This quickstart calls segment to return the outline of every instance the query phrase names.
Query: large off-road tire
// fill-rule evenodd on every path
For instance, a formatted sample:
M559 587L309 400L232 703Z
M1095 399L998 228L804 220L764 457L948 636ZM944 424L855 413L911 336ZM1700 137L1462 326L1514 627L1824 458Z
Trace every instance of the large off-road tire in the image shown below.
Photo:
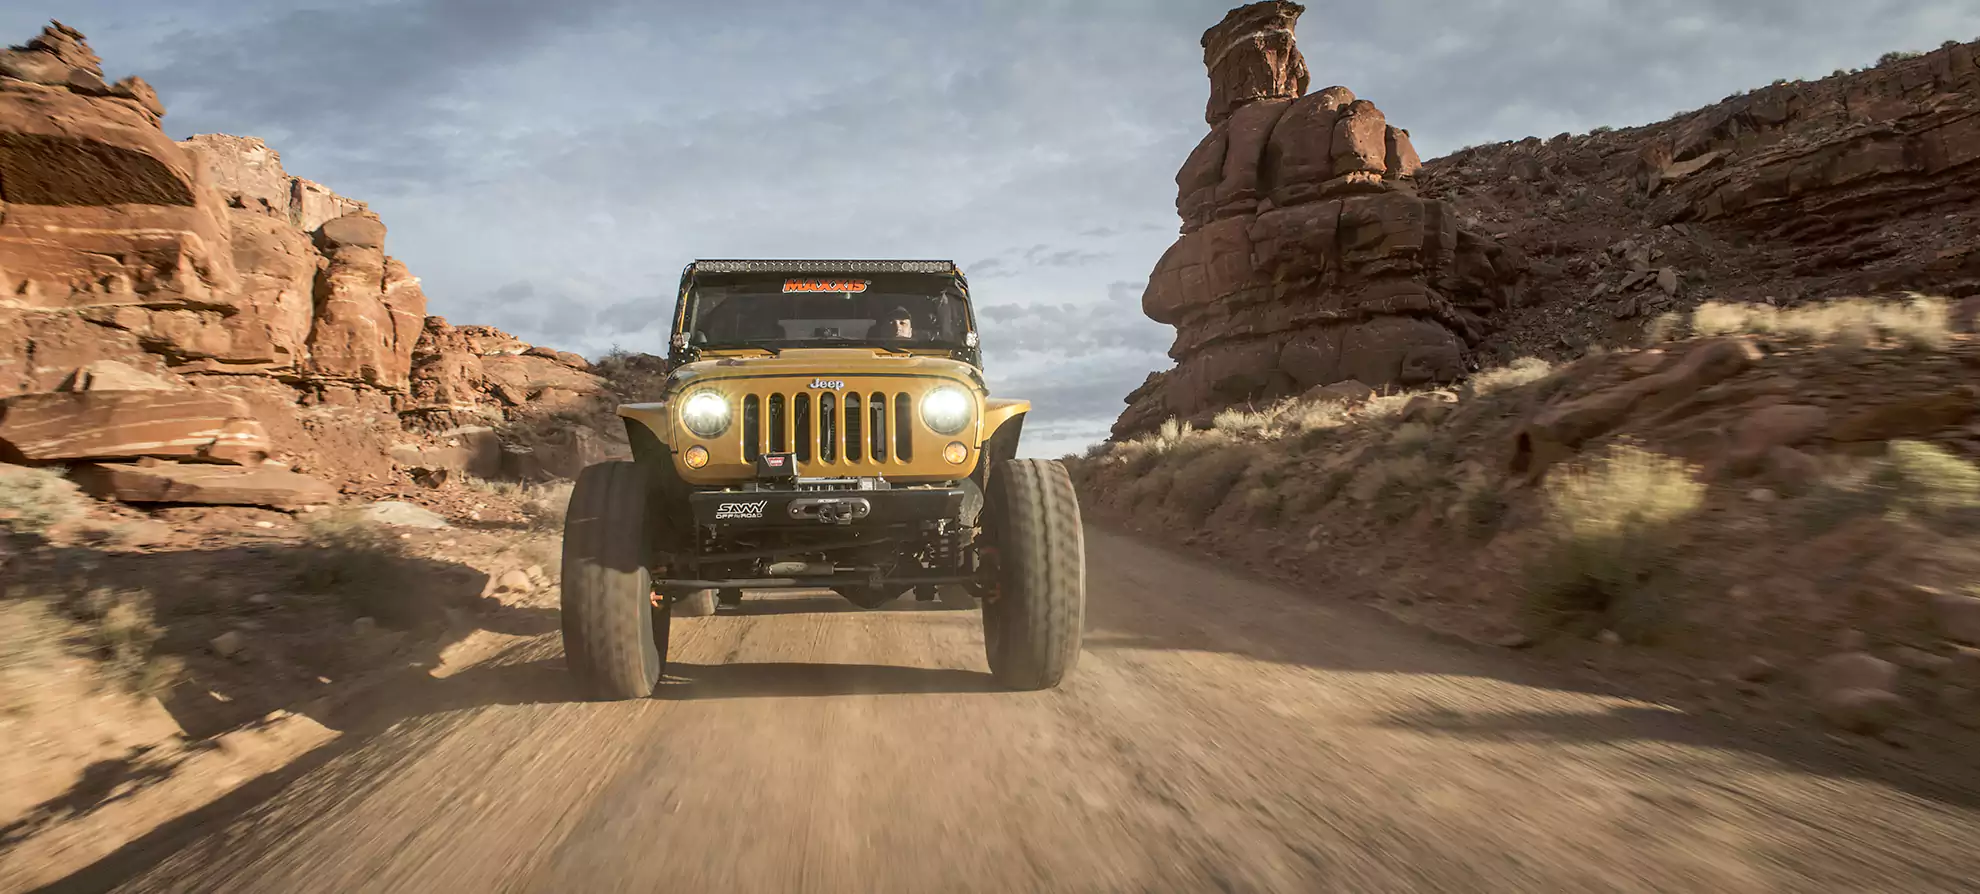
M562 563L561 622L567 665L589 695L605 701L649 697L664 671L670 623L669 610L652 605L651 577L645 563L648 503L644 471L631 461L610 461L586 467L576 481L566 516Z
M1010 460L993 469L986 519L988 540L995 550L996 587L982 605L986 648L990 671L1002 685L1019 691L1055 688L1076 665L1080 654L1085 602L1083 529L1075 492L1064 466L1052 460Z
M689 594L674 602L671 608L672 615L680 617L703 617L715 614L717 605L717 589L703 589Z

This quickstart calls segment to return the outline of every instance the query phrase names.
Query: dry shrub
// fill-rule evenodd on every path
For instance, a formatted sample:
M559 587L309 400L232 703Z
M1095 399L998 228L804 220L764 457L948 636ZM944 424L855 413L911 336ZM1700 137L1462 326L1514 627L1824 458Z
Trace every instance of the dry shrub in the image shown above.
M1872 514L1912 520L1943 528L1968 529L1980 524L1980 467L1931 443L1916 441L1895 441L1888 444L1885 455L1868 461L1858 461L1833 470L1818 481L1799 502L1801 518L1808 534L1818 534L1834 529L1850 519Z
M1541 380L1552 374L1553 366L1545 360L1535 357L1523 357L1514 360L1506 366L1479 372L1470 377L1469 382L1472 392L1480 396L1528 385Z
M1332 503L1342 495L1354 478L1354 472L1345 468L1338 468L1310 476L1304 476L1289 480L1287 495L1282 509L1287 516L1299 517L1319 510Z
M1230 494L1249 469L1255 455L1251 449L1235 448L1223 450L1212 450L1199 453L1188 459L1177 469L1170 493L1170 503L1192 520L1201 521L1213 513Z
M562 530L574 483L561 481L533 486L524 491L524 500L522 512L531 529L540 532L558 532Z
M1358 415L1361 419L1373 423L1382 423L1394 420L1419 392L1407 391L1375 396L1360 407Z
M1139 477L1151 471L1164 457L1178 446L1195 435L1197 431L1189 424L1172 418L1163 422L1156 433L1128 440L1114 446L1111 453L1114 460L1123 464L1131 476Z
M1475 540L1482 541L1490 540L1498 531L1510 507L1509 502L1492 476L1480 468L1458 480L1457 519L1463 530Z
M1644 335L1646 345L1654 345L1669 342L1683 337L1686 328L1684 318L1674 312L1666 312L1658 315L1647 324Z
M1424 455L1405 455L1382 458L1366 464L1351 478L1350 495L1359 502L1370 504L1381 517L1390 522L1402 521L1421 507L1425 495L1446 483L1444 469Z
M25 589L13 588L0 598L0 678L0 691L17 692L34 685L34 674L56 670L65 655L82 655L97 661L105 679L120 690L142 696L157 696L171 686L184 666L177 658L161 654L157 648L163 633L155 619L151 594L143 590L96 587L62 600L31 596ZM18 706L14 699L0 699L11 708Z
M87 499L76 485L54 470L5 464L0 464L0 529L19 533L42 534L57 526L83 517L87 511Z
M175 659L157 654L156 648L162 633L155 620L151 594L142 590L97 588L90 591L78 602L77 614L86 631L84 642L114 681L127 691L140 695L157 695L170 686L183 666Z
M1213 417L1211 427L1215 430L1235 435L1249 435L1260 438L1269 438L1275 435L1274 431L1277 414L1270 411L1256 411L1248 408L1230 407L1219 412Z
M23 590L13 589L0 599L0 629L6 632L0 636L0 675L37 671L52 665L62 654L62 645L70 635L70 626L55 614L44 600L29 598ZM0 693L13 687L0 686Z
M1345 425L1348 420L1348 409L1343 403L1328 401L1300 401L1290 404L1281 416L1289 433L1305 435L1330 432Z
M1388 440L1389 448L1400 453L1412 453L1421 451L1434 440L1436 433L1435 427L1425 423L1413 422L1399 425L1391 434Z
M1802 344L1865 347L1881 341L1916 350L1944 350L1952 339L1950 308L1944 298L1913 294L1902 301L1880 301L1863 298L1841 298L1789 309L1778 309L1768 305L1707 302L1693 311L1691 329L1698 336L1717 336L1741 334L1774 335Z
M1284 508L1286 493L1281 489L1262 485L1249 487L1244 491L1243 498L1246 518L1255 523L1262 524L1272 524L1279 519Z
M1544 629L1559 629L1579 621L1596 620L1630 641L1652 641L1675 621L1679 597L1672 561L1681 538L1680 524L1700 508L1706 489L1689 464L1630 445L1619 445L1584 467L1566 469L1548 482L1546 496L1548 544L1530 569L1525 608L1530 623Z

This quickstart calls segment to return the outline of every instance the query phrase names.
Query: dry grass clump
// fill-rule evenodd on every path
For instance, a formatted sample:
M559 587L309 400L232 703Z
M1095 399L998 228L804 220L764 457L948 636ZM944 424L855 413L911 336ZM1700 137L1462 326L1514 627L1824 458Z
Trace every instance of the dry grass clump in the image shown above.
M1546 360L1535 357L1521 357L1502 367L1481 371L1471 376L1468 382L1473 393L1480 396L1528 385L1541 380L1554 373L1553 366Z
M1683 337L1686 331L1686 319L1675 312L1666 312L1658 315L1647 324L1644 333L1644 340L1649 346L1673 341Z
M1885 456L1873 468L1869 482L1889 494L1891 508L1907 515L1937 522L1969 520L1980 507L1980 468L1942 448L1927 442L1902 440L1889 443Z
M1881 515L1895 519L1911 520L1936 527L1964 530L1980 527L1980 467L1928 441L1890 441L1883 456L1842 467L1823 477L1802 501L1802 520L1812 535L1833 529L1847 520L1865 515Z
M1547 546L1529 570L1525 608L1530 624L1550 630L1587 622L1599 623L1631 641L1653 640L1676 619L1679 595L1671 565L1681 538L1680 524L1700 508L1707 490L1689 464L1630 445L1618 445L1586 466L1566 469L1548 482L1545 497Z
M1735 304L1708 302L1695 309L1690 320L1692 333L1704 337L1744 334L1770 335L1805 344L1862 347L1882 342L1916 350L1942 350L1952 342L1952 328L1949 304L1941 297L1912 294L1902 301L1880 301L1863 298L1841 298L1784 310L1763 304Z
M1116 461L1126 463L1134 475L1145 474L1171 453L1192 453L1212 445L1206 442L1227 440L1229 435L1195 429L1192 425L1172 418L1164 422L1156 433L1127 441L1115 446L1112 453Z
M87 499L76 485L54 470L6 464L0 464L0 528L15 533L42 534L59 525L79 519L86 514Z

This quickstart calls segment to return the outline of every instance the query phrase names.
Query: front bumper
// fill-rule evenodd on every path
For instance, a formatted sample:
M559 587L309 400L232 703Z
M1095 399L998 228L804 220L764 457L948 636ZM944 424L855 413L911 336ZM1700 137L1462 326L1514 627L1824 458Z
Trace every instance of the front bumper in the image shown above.
M827 526L880 527L961 517L965 493L961 488L930 488L916 487L873 490L814 490L704 491L690 492L688 500L696 525L725 529L794 528Z

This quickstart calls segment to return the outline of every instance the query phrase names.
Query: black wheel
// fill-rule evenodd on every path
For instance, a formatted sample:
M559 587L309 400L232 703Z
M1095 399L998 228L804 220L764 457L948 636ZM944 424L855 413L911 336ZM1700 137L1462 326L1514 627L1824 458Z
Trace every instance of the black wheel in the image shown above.
M717 590L705 589L692 592L674 602L671 609L674 616L687 617L703 617L715 614L717 602Z
M993 469L986 535L994 554L996 589L982 602L986 649L990 670L1000 683L1017 691L1055 688L1077 663L1081 649L1084 606L1083 532L1077 500L1069 477L1060 462L1045 460L1010 460Z
M611 461L584 468L574 487L565 521L562 566L561 609L562 636L568 668L592 696L605 701L649 697L664 670L670 622L669 611L653 606L650 573L645 566L646 490L643 470L631 461Z
M863 610L873 610L881 608L907 592L911 588L891 587L876 588L868 587L842 587L833 590Z

